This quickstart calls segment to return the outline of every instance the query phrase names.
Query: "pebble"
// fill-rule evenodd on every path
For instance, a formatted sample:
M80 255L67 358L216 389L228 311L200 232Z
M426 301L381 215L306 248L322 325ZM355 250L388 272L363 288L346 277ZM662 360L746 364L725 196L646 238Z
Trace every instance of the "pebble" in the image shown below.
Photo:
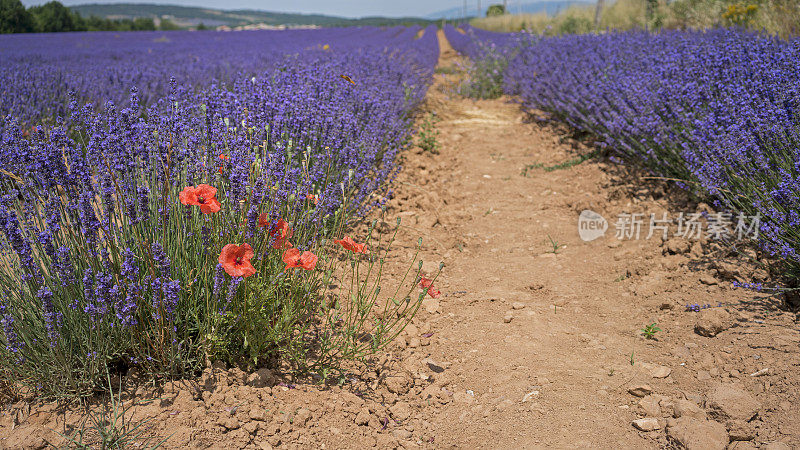
M638 419L633 421L632 423L634 427L642 431L652 431L661 429L661 426L656 418L644 418L642 419Z
M730 324L730 314L722 308L709 308L698 313L698 318L695 324L695 332L701 336L710 337L714 337L729 328Z
M249 416L251 420L258 421L265 421L266 419L265 411L263 408L257 407L252 407L249 411Z
M686 417L693 417L699 419L706 419L706 414L704 410L700 408L697 404L689 400L679 399L674 403L673 408L673 414L675 418Z
M671 373L671 369L667 367L658 365L658 366L653 367L650 371L651 376L654 378L664 378L668 377Z
M751 423L743 421L737 420L735 421L731 421L726 424L727 426L729 436L731 441L749 441L754 439L756 435L755 427Z
M652 388L648 385L638 385L628 389L629 393L637 397L644 397L652 392Z
M703 420L691 417L683 417L671 423L667 428L667 437L680 448L691 450L725 450L729 442L729 438L725 426L715 421Z
M640 399L638 403L639 409L646 417L659 417L661 414L660 399L652 395L648 395Z
M533 390L533 391L526 393L523 397L522 401L523 403L528 401L533 398L538 396L540 393L541 392L537 390Z
M503 321L505 323L509 323L513 320L513 316L510 311L504 316Z
M519 310L525 308L525 304L521 302L514 302L512 305L512 309L515 310Z
M737 386L732 384L719 384L712 389L706 396L706 407L709 411L709 415L716 419L725 420L733 419L747 421L757 414L760 406L757 400L749 393Z
M355 419L356 426L357 425L366 425L369 423L371 415L370 414L369 410L365 407L360 410Z
M708 274L704 275L700 277L700 282L707 285L718 285L718 280L714 277Z

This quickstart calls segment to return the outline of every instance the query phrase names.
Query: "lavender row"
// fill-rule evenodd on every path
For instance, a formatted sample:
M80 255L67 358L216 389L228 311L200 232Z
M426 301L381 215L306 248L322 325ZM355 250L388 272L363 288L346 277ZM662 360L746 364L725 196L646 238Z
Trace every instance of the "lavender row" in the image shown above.
M445 35L454 50L474 60L486 58L487 53L499 53L505 55L513 51L520 45L521 41L526 39L526 35L522 33L498 33L480 29L464 24L457 28L451 25L445 25L444 29Z

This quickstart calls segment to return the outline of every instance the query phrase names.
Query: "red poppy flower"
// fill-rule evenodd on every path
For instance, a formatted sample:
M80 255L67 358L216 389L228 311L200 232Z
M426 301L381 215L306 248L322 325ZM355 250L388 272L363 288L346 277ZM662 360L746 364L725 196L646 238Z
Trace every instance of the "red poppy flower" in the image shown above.
M422 289L427 289L431 287L432 285L432 280L427 278L425 275L421 275L421 278L419 283L419 287Z
M258 218L258 222L257 226L260 228L264 228L268 226L270 222L268 213L261 213Z
M218 260L226 272L233 277L248 277L256 273L255 269L252 265L250 261L254 257L254 252L249 244L245 243L240 246L235 244L228 244L224 246Z
M307 193L306 199L313 202L314 205L317 205L319 201L319 200L318 196L309 193L308 195Z
M230 157L224 154L220 154L219 157L219 158L223 160L227 160L231 158Z
M356 243L351 237L346 237L340 240L334 240L335 243L340 245L344 248L354 253L368 253L364 244L360 244Z
M283 253L283 260L286 265L286 270L297 268L301 268L305 270L313 270L317 264L318 258L314 253L307 251L302 252L296 248L290 248Z
M200 206L201 211L205 214L215 213L221 210L221 205L215 196L218 189L206 184L201 184L196 187L192 186L185 187L179 195L179 198L182 204L189 205Z
M269 235L273 242L272 247L276 249L284 249L292 247L292 244L287 240L293 236L293 230L285 220L279 219L275 224L270 227ZM270 222L268 213L262 213L258 219L258 226L262 228L269 226Z
M426 275L421 275L421 278L419 284L420 289L427 290L427 294L431 296L431 297L435 299L440 298L441 292L433 286L433 281L425 276Z

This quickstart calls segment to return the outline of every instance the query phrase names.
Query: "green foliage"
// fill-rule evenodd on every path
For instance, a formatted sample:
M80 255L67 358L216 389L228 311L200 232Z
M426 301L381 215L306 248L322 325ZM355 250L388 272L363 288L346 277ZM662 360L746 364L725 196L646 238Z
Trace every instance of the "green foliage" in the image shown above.
M437 74L455 74L459 73L459 71L456 67L452 66L437 66L434 72Z
M156 27L152 18L139 17L134 19L126 19L112 20L92 15L87 18L82 17L78 12L66 7L58 1L51 1L43 5L32 7L26 10L19 0L0 0L0 33L49 32L98 31L154 31ZM166 24L162 29L179 29L174 23L165 20Z
M558 34L583 34L588 33L594 30L594 25L592 21L585 17L567 16L563 21L559 23L556 30Z
M550 166L546 166L542 163L537 163L525 165L521 173L523 176L527 177L530 170L535 169L542 169L546 172L550 172L558 170L568 169L600 155L604 153L599 149L579 156L561 163Z
M109 402L104 403L100 412L95 412L90 409L84 417L78 429L68 436L61 435L66 441L62 448L73 448L90 450L94 448L113 449L136 448L150 450L161 448L168 438L158 441L154 435L146 433L145 425L152 419L145 419L134 422L130 417L129 412L137 404L133 403L125 407L121 398L122 389L120 386L118 397L114 397L113 388L109 378ZM50 447L59 448L51 443Z
M504 73L511 55L506 56L492 48L488 48L484 51L482 59L471 61L467 71L469 75L459 87L459 93L463 96L470 98L483 99L492 99L497 98L503 95Z
M425 117L421 125L417 140L417 145L425 151L435 154L439 154L439 144L437 140L439 133L435 125L439 120L435 113L428 113Z
M43 5L31 7L30 10L36 21L37 25L37 31L42 32L58 32L79 31L81 22L80 16L73 12L58 1L51 1Z
M152 18L144 18L112 20L99 17L94 15L84 20L86 31L153 31L157 29Z
M36 27L34 19L30 12L25 9L20 0L0 0L0 33L22 33L35 31Z
M168 31L179 30L180 28L179 26L172 21L168 19L162 19L159 24L158 29L164 31Z
M505 8L504 5L500 4L493 4L488 7L486 14L487 17L500 16L506 14Z
M658 324L654 322L646 326L641 330L643 335L646 339L655 339L656 332L657 333L661 331L661 329L656 325Z
M205 26L203 22L201 22L197 25L196 30L199 31L204 31L210 29L206 26Z
M562 246L557 241L552 238L550 234L547 235L551 249L546 252L549 253L558 254L559 251Z
M132 20L132 31L152 31L156 29L154 21L152 18L139 17Z

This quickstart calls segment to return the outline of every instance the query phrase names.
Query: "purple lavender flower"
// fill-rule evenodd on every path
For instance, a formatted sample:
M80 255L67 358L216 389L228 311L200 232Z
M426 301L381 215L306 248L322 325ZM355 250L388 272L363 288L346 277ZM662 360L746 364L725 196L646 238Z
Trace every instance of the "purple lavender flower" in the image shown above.
M163 292L163 305L165 313L171 317L179 301L179 296L181 289L180 281L174 280L165 282L162 286Z
M71 259L69 247L63 246L57 250L57 254L53 264L56 273L61 281L61 286L70 286L75 284L76 280L74 272L74 267Z
M212 294L214 298L219 298L219 294L225 279L225 272L223 266L217 263L215 271L213 289Z
M56 347L59 335L59 328L61 327L62 315L60 312L56 312L53 302L53 293L47 287L43 286L38 290L37 295L41 305L44 321L51 347Z
M6 344L6 349L12 353L18 353L25 344L20 339L14 328L14 318L9 314L4 314L0 320L0 324L2 327L4 333Z
M152 256L157 269L160 274L165 277L169 277L170 271L170 267L171 263L169 258L166 254L162 245L158 242L154 242L151 246Z

